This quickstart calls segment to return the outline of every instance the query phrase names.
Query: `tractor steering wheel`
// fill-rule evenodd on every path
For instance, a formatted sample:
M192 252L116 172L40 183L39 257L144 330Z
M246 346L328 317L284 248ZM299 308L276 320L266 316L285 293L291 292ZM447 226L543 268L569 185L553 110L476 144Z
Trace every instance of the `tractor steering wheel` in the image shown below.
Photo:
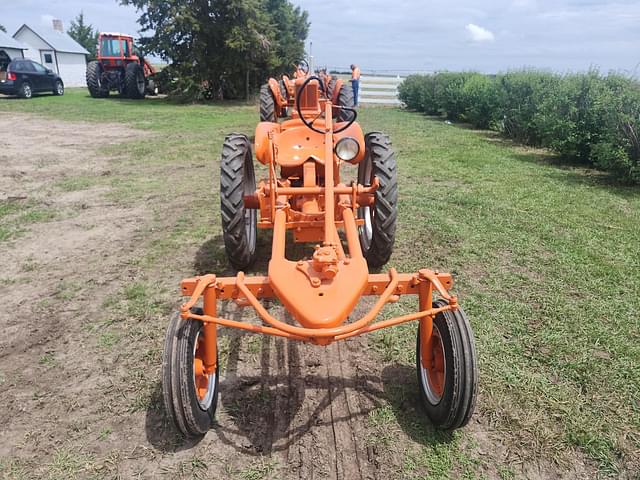
M296 96L296 106L297 112L301 120L306 127L314 131L314 132L324 134L326 132L313 126L313 122L308 122L302 114L301 109L300 102L302 94L311 81L315 80L319 83L321 91L326 94L326 90L323 80L316 76L309 76L303 83ZM355 121L357 117L357 111L353 108L341 106L336 107L352 112L353 114L352 118L347 123L347 124L334 131L334 133L339 133L350 127Z

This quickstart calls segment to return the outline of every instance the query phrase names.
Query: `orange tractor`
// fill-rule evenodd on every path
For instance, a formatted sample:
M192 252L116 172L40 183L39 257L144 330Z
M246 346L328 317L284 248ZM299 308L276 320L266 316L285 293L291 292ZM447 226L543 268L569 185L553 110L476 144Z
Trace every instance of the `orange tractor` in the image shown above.
M296 91L296 80L309 77L309 65L305 60L301 60L296 66L293 80L283 74L281 81L271 78L268 83L262 86L260 92L260 122L274 122L289 117L294 110ZM347 122L354 115L348 110L339 107L348 107L353 108L354 104L353 91L349 85L344 84L343 80L322 74L321 79L326 90L325 97L330 100L336 106L332 109L333 117Z
M144 99L146 94L155 95L157 90L153 77L156 73L155 68L143 57L136 52L132 36L116 33L99 33L97 60L88 63L86 73L86 80L90 95L94 98L103 98L108 97L111 91L116 91L121 95L134 99Z
M356 121L357 110L335 103L321 77L303 75L285 82L291 114L287 121L261 121L256 128L254 147L256 159L268 168L269 176L256 184L251 142L245 134L233 133L225 138L221 158L220 193L224 243L230 263L239 271L236 277L218 277L212 274L182 280L180 293L189 298L171 320L166 335L163 357L163 394L166 411L179 430L187 437L203 436L213 425L220 380L216 335L219 327L229 327L323 346L373 331L413 321L418 321L416 357L420 397L430 421L438 428L449 430L465 426L474 411L477 389L477 369L473 331L455 295L450 294L452 275L427 269L401 274L391 267L387 273L369 273L369 267L379 268L390 259L395 238L398 198L396 157L387 136L376 131L365 135ZM244 273L257 258L256 243L258 229L273 229L272 247L267 276L249 276ZM405 295L417 296L417 311L390 319L376 320L383 307ZM218 316L219 301L233 301L242 306L253 308L261 321L253 323ZM288 260L285 255L288 231L293 242L314 244L307 258ZM261 302L268 299L278 299L295 320L294 325L273 316ZM376 298L369 311L358 319L349 318L363 295ZM347 164L358 167L358 182L342 183L339 168ZM278 113L286 106L278 95L280 82L269 82Z

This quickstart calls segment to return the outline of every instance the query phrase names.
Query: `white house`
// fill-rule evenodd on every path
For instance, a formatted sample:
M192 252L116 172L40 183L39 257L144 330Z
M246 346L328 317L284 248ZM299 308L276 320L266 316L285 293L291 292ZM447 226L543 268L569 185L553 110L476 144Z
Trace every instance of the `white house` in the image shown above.
M20 58L24 58L24 51L29 48L23 44L0 30L0 58L7 59Z
M61 22L54 20L54 28L44 27L39 26L34 28L24 23L12 37L29 47L24 53L25 57L33 60L56 72L62 79L66 87L81 87L86 86L86 56L90 53L63 31Z

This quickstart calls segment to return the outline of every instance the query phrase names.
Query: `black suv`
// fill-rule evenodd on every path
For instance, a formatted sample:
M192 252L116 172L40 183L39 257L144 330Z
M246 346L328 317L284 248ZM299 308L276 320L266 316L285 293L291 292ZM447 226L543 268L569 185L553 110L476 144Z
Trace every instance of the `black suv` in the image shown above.
M0 93L7 95L17 95L22 98L31 98L34 93L45 92L51 92L55 95L64 95L64 85L62 79L51 70L46 68L40 64L28 59L13 59L4 70L0 64Z

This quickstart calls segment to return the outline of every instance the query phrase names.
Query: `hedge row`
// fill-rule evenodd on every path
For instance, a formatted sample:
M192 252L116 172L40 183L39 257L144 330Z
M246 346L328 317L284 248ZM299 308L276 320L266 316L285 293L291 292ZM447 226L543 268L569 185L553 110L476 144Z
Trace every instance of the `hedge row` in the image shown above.
M443 115L452 120L467 122L478 128L495 130L514 140L530 145L550 148L568 160L592 165L633 182L640 183L640 82L617 74L601 75L597 70L586 73L562 75L534 70L524 70L492 76L469 72L458 73L446 72L427 75L411 75L399 87L400 99L411 109L430 115Z

